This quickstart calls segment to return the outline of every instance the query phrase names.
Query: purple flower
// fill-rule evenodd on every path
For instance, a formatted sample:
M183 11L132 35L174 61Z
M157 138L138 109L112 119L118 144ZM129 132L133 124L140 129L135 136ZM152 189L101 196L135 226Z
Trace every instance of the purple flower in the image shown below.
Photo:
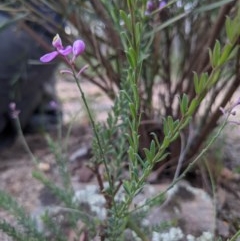
M16 103L14 102L10 102L12 103L9 103L10 114L13 119L14 119L18 118L20 111L21 110L17 110L16 107Z
M164 8L167 4L167 1L165 0L161 0L163 1L160 1L159 5L159 9L160 9Z
M40 61L46 63L51 61L59 55L64 56L64 57L67 56L72 53L73 55L72 62L74 62L76 58L77 57L81 54L82 54L85 49L85 43L81 40L77 40L73 43L73 47L69 45L68 46L64 48L62 44L62 41L59 35L57 34L54 38L52 42L53 48L54 46L56 50L52 52L46 54L40 58Z
M146 5L146 9L149 13L150 12L154 11L155 6L153 1L152 0L148 0Z
M55 100L51 100L49 103L50 108L53 109L58 109L59 105L58 104Z
M52 42L53 47L57 48L55 49L57 50L46 54L40 58L40 61L46 63L51 61L57 57L59 55L65 56L69 55L72 51L72 47L70 45L64 48L62 44L62 42L60 36L57 34L54 38Z
M155 9L155 5L153 0L148 0L146 4L146 8L145 15L150 15L152 11L153 12Z

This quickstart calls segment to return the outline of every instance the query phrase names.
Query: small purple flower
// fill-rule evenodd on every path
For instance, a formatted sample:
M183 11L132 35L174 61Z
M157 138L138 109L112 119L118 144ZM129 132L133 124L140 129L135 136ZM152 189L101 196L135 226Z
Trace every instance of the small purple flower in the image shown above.
M46 54L40 58L40 61L44 63L47 63L51 61L57 57L59 55L65 56L69 55L72 51L72 47L70 45L64 48L62 44L62 42L60 36L57 34L54 38L52 42L53 47L57 48L55 49L57 50Z
M13 119L19 118L18 117L20 113L20 110L17 110L16 107L16 103L14 102L10 102L12 103L9 103L10 114Z
M53 109L58 109L59 105L58 104L55 100L51 100L49 103L50 108Z
M160 9L164 8L167 4L167 1L165 0L161 0L159 3L159 9Z
M67 56L72 53L73 55L72 63L73 62L74 62L77 56L78 57L85 49L85 43L81 40L77 40L73 43L73 47L69 45L68 46L64 48L62 44L62 41L59 35L57 34L54 38L52 42L53 48L54 46L56 50L52 52L46 54L40 58L40 61L46 63L51 61L57 57L59 55L66 57Z
M145 15L149 15L154 11L156 7L153 0L148 0L146 4L146 8Z
M155 5L153 1L154 0L148 0L146 5L146 9L149 13L150 12L154 11Z

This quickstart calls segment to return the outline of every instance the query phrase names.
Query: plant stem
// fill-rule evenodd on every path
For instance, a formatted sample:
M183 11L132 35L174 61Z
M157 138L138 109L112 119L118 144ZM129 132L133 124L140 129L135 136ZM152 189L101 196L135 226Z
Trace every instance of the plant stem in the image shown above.
M240 231L239 229L236 233L229 241L236 241L237 239L240 235Z
M22 130L19 118L17 116L15 119L14 117L16 126L18 132L19 138L20 136L21 142L22 142L24 147L26 151L27 152L34 163L36 165L38 165L38 161L37 159L32 152L29 147L28 143L27 143L23 133Z
M72 70L73 74L75 80L81 95L81 97L82 99L91 123L95 137L96 137L97 143L99 147L101 158L102 161L104 165L106 171L109 184L110 188L110 191L113 192L114 188L113 183L111 178L110 173L108 166L108 164L105 157L103 148L102 147L100 140L99 135L97 131L95 121L94 121L89 107L83 90L75 73L74 67L71 65ZM103 191L103 186L101 188L102 190L100 191Z
M132 211L130 212L135 212L135 211L140 209L147 205L150 205L161 196L165 194L176 184L185 177L186 173L190 171L190 170L197 162L207 151L209 148L216 140L219 136L226 125L227 124L230 113L225 117L225 119L223 123L220 127L217 132L212 138L206 146L206 147L202 149L202 150L187 167L178 178L174 179L167 189L154 197L148 200L142 205L138 207ZM168 199L166 199L166 201L162 204L165 205L167 201L168 203Z
M127 227L135 232L142 241L149 241L149 240L146 236L141 230L135 223L133 220L132 221L130 217L127 224Z

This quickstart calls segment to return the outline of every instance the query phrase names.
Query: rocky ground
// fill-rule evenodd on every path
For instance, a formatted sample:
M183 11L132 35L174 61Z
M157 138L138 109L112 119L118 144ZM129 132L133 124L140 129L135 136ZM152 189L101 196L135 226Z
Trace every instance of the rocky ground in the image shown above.
M229 138L225 152L220 155L224 155L228 168L223 168L216 184L216 191L214 196L211 191L193 187L189 183L185 181L169 193L169 199L162 208L157 208L150 213L147 221L151 224L162 221L177 220L180 231L174 230L161 237L154 234L157 240L171 240L165 238L171 236L171 232L175 233L179 239L171 239L174 240L212 240L212 236L205 237L205 239L195 239L189 235L193 235L196 237L213 233L216 231L226 240L240 225L240 216L239 212L240 202L240 188L239 184L240 176L230 170L238 167L240 161L237 154L240 147L239 128L232 130L231 126L227 131ZM41 209L54 204L54 199L45 192L43 185L32 177L32 171L38 169L57 180L58 178L55 171L54 156L49 147L45 138L39 134L35 134L26 136L26 138L31 150L41 163L36 167L22 145L21 140L17 140L15 144L10 148L0 153L0 190L6 191L12 196L31 214L37 212ZM89 185L96 185L91 172L82 164L89 161L88 151L90 147L91 139L91 131L86 113L81 103L81 98L74 82L64 81L60 80L57 86L58 94L63 104L64 122L61 132L55 130L50 134L56 142L60 140L59 135L66 139L68 144L67 157L72 176L73 185L77 191L80 187L87 189ZM91 104L91 108L96 118L101 121L106 119L107 112L111 105L111 101L95 87L86 82L82 84L87 94L87 97ZM144 192L140 195L139 200L143 200L147 195L151 195L165 189L169 185L164 183L147 188L153 192L149 193ZM7 218L9 221L12 217L1 209L0 218ZM11 240L2 234L0 241ZM68 129L72 125L71 134L67 137ZM209 160L216 157L209 155ZM218 145L214 151L218 152ZM233 134L228 134L231 130Z

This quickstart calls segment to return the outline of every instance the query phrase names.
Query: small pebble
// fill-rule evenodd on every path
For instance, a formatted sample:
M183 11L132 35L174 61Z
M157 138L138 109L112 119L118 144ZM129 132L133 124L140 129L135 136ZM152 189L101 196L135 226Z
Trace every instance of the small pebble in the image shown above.
M38 169L44 172L46 172L50 171L50 165L51 164L47 163L40 162L38 165Z

